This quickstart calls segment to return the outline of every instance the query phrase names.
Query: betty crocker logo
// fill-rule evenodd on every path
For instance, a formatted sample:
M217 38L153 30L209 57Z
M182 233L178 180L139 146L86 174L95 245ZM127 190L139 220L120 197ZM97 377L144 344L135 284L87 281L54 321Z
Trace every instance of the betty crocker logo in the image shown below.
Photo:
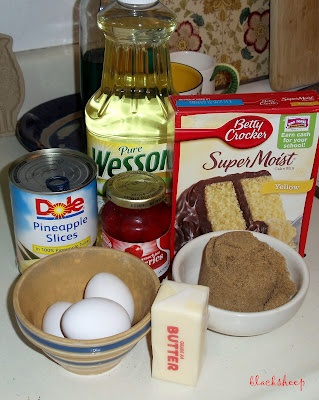
M236 118L229 121L222 127L222 131L220 131L218 136L228 144L235 148L243 149L255 147L265 142L271 135L273 131L273 127L271 123L266 119L262 117L256 116L249 116L249 115Z

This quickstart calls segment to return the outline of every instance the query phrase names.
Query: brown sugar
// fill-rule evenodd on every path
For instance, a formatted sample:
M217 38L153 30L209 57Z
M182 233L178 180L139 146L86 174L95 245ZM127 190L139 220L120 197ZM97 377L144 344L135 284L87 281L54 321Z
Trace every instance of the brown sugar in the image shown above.
M289 276L285 258L278 252L265 243L257 239L250 231L234 231L225 233L210 240L205 246L198 284L210 287L209 304L222 309L240 312L254 312L272 309L284 304L296 293L296 288Z

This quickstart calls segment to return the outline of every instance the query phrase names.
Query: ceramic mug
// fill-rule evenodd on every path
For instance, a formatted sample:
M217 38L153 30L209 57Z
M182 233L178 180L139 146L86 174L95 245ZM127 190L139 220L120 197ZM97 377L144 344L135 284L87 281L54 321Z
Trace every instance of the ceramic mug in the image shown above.
M191 66L184 64L175 62L171 62L171 66L172 78L173 84L175 91L181 95L193 95L200 94L201 92L203 82L203 78L200 72L195 68Z
M198 52L190 51L179 51L170 53L171 62L181 63L192 67L198 70L202 74L203 78L203 82L201 92L203 94L211 94L215 93L215 78L219 73L226 72L230 75L231 81L228 87L221 93L235 93L238 88L240 79L238 71L232 66L228 64L220 63L216 63L216 60L212 57L206 54Z

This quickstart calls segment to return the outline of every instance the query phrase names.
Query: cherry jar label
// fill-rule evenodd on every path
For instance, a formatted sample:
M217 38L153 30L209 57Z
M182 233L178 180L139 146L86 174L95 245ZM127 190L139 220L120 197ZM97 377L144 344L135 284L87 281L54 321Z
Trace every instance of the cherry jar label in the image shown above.
M139 258L151 267L159 278L168 270L170 261L170 252L169 248L170 244L170 236L169 231L161 237L154 240L148 242L138 243L125 242L120 240L115 239L110 236L103 230L102 235L102 243L104 247L112 248L118 250L122 251L127 252Z

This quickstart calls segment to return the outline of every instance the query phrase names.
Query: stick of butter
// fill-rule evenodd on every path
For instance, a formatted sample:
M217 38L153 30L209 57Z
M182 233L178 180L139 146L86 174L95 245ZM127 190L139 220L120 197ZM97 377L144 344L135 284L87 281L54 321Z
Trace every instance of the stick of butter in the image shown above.
M194 386L196 385L200 371L206 342L207 325L208 317L208 306L209 288L205 286L187 284L166 280L162 283L151 309L151 334L153 358L152 363L152 377L163 380Z

